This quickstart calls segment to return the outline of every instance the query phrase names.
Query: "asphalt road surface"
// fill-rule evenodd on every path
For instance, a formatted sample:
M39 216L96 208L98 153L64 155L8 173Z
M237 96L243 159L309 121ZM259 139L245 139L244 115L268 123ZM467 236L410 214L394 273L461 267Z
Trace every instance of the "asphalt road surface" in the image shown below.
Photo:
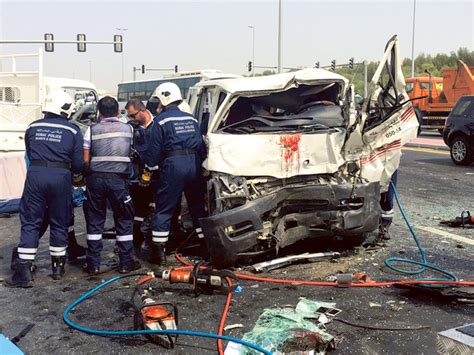
M241 323L243 327L229 331L228 335L240 337L252 328L256 320L265 308L296 304L301 296L314 300L335 302L342 311L338 318L357 324L392 328L429 327L421 330L393 331L358 328L335 321L327 325L328 331L340 340L335 354L435 354L437 332L472 322L474 318L474 306L439 297L433 293L394 288L341 288L270 284L243 281L243 292L234 295L226 325ZM447 228L439 225L439 220L456 217L463 210L474 210L474 166L458 167L453 165L447 152L407 147L403 152L398 185L400 197L408 215L418 233L429 262L452 271L459 279L474 280L474 232L467 230ZM114 270L94 278L84 278L79 266L69 265L64 281L54 282L49 276L49 258L46 240L41 243L37 262L39 269L35 278L35 287L31 289L9 289L0 287L0 329L6 336L13 337L29 324L36 324L18 344L25 352L32 354L63 353L151 353L163 353L166 351L140 336L106 338L88 335L71 329L62 322L62 314L67 305L84 292L106 279L116 276ZM396 209L396 219L391 228L391 238L384 247L368 250L360 248L335 261L293 265L261 276L315 280L321 280L338 273L351 273L363 271L376 280L395 280L408 277L388 270L382 261L389 256L397 256L419 260L415 244ZM129 280L108 289L80 306L71 317L81 324L101 329L133 329L133 312L130 302L132 290ZM220 295L194 297L187 286L164 286L159 299L175 301L180 311L180 329L216 332L225 298ZM0 220L0 279L8 276L11 249L17 242L19 227L18 216ZM216 353L215 341L181 336L173 353ZM85 243L84 225L80 209L76 209L76 228L80 240ZM106 240L104 255L106 264L114 257L112 242Z

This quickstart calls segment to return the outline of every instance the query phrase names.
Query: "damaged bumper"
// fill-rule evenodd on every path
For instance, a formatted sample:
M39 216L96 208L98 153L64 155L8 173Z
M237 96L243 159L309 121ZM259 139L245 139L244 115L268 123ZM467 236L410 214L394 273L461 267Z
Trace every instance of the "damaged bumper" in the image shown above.
M266 252L263 241L271 239L275 247L282 248L306 238L324 236L354 236L373 231L378 227L380 190L379 183L356 184L297 186L284 187L278 191L248 202L243 205L210 217L201 219L201 224L207 239L210 254L214 263L219 266L232 265L241 257L256 255Z

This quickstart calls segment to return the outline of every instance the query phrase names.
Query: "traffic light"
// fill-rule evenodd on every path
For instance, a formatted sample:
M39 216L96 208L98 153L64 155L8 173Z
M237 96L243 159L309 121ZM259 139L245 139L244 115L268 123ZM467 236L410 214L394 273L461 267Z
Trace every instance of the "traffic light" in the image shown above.
M54 52L54 45L53 41L54 39L54 35L51 33L45 33L44 36L45 41L51 41L45 43L45 51L48 52Z
M145 74L145 65L143 65L142 64L141 69L142 74Z
M123 52L123 48L122 35L114 35L114 52L119 53Z
M319 61L315 63L315 68L319 68L320 66L320 62Z
M248 72L251 72L252 70L252 61L249 61L248 64Z
M77 47L77 51L80 52L86 52L86 35L84 34L77 34L77 42L78 40Z
M354 59L352 56L349 60L349 69L352 70L354 69Z
M335 59L331 61L331 70L334 71L335 71L336 67L336 61Z
M178 65L175 65L174 68L174 72L177 73L178 73Z

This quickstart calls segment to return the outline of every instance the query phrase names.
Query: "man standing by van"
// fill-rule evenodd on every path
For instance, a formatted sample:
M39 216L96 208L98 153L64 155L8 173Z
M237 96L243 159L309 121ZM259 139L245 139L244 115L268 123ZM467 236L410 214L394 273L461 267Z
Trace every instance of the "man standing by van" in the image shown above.
M130 174L131 164L130 154L132 145L133 131L131 126L120 121L118 117L119 111L119 104L114 98L107 96L100 99L97 105L100 122L89 127L85 135L83 152L85 165L88 175L86 179L86 199L84 205L84 210L87 226L87 239L88 247L86 263L84 271L90 274L98 274L100 270L102 243L102 235L106 218L107 202L109 202L112 208L116 231L116 236L120 262L118 272L127 273L138 269L141 265L134 259L133 244L133 203L129 194L128 179Z

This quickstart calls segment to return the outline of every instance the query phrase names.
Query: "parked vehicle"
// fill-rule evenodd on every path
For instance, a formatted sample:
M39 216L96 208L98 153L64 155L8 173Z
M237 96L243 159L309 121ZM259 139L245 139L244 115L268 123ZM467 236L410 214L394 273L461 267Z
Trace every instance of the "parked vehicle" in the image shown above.
M460 98L451 112L446 121L443 133L443 140L450 148L451 158L456 165L468 165L474 162L474 95L470 96L464 96Z
M383 58L369 86L369 94L360 111L356 113L353 87L345 77L322 69L309 69L262 77L227 79L201 82L189 90L189 102L195 116L203 125L208 152L204 167L208 171L207 194L209 216L201 220L213 263L218 266L232 265L242 259L272 253L304 239L326 236L339 236L345 239L360 241L378 229L380 192L386 190L392 174L398 167L402 145L417 136L418 122L405 89L405 83L401 67L398 39L395 35L387 44Z
M442 134L446 118L449 114L460 97L474 94L474 67L469 67L459 59L457 68L449 68L443 69L443 77L433 77L428 71L426 76L410 78L406 79L407 87L407 93L411 99L417 99L413 103L420 125L420 129L436 129Z
M0 166L0 174L3 178L0 188L0 199L13 199L21 196L26 175L26 170L23 157L25 148L24 141L24 133L30 123L42 117L42 108L45 98L51 90L64 90L76 99L77 106L98 97L95 85L87 81L65 78L45 77L43 71L43 54L40 49L38 53L26 54L0 55L0 106L0 158L3 162Z

